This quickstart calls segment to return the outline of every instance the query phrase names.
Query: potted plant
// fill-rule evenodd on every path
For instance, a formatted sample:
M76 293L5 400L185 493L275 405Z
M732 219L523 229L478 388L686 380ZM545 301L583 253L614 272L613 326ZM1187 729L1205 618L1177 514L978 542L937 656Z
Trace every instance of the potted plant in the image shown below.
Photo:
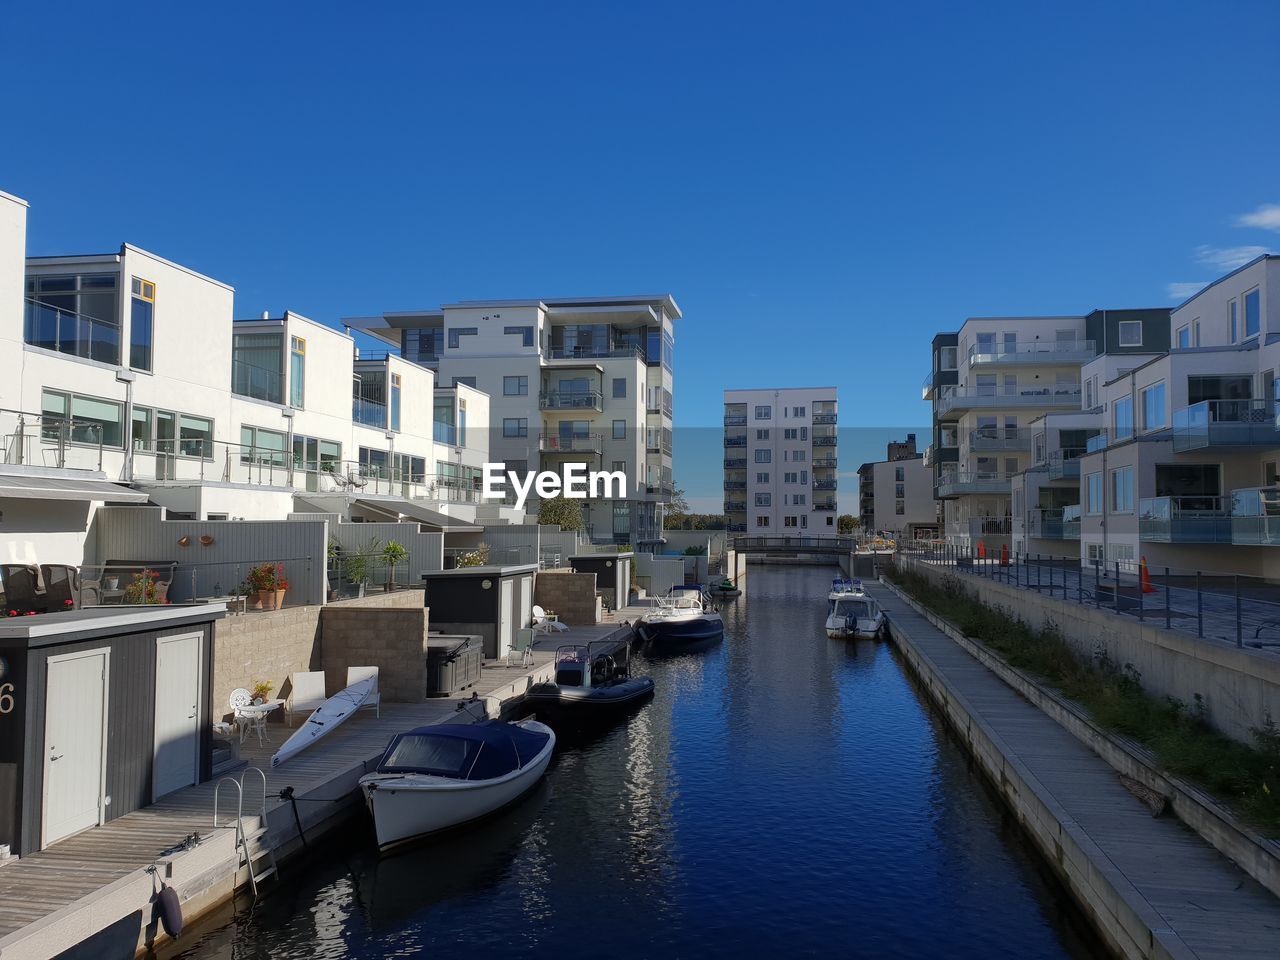
M488 565L489 560L489 547L485 544L479 544L474 548L458 556L456 563L456 567L476 567Z
M355 590L351 595L355 597L362 597L369 577L369 564L371 553L363 550L347 555L343 559L343 571L346 580Z
M155 604L159 602L157 592L156 580L158 575L154 570L145 569L133 574L131 582L124 588L123 603L129 605Z
M381 558L387 567L387 575L386 590L390 591L395 588L396 566L406 561L408 557L407 548L399 542L392 540L388 540L382 550Z
M276 610L283 606L284 598L289 585L282 565L277 563L263 563L251 568L247 581L249 587L255 594L254 609Z
M337 599L337 588L341 567L341 559L342 551L339 543L334 535L329 536L327 544L327 566L328 600L333 601Z
M274 688L273 684L270 681L260 680L254 683L251 689L251 697L254 703L264 703L269 697Z

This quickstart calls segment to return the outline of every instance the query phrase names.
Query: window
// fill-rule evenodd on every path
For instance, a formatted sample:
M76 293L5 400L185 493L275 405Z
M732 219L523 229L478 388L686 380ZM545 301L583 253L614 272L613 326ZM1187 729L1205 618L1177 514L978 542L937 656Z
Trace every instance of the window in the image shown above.
M905 483L895 483L895 497L900 498L905 498Z
M460 338L463 336L474 336L478 334L478 329L474 327L468 327L466 328L453 328L448 331L448 344L449 348L456 349L460 347Z
M130 328L130 366L136 370L152 371L152 348L155 290L155 283L133 277Z
M797 450L792 452L791 460L794 462L807 462L807 452L803 450Z
M455 376L452 381L453 386L462 385L477 389L477 377L473 376Z
M799 439L805 442L808 438L808 427L801 427Z
M895 468L895 482L905 482L905 467L899 466Z
M1133 432L1132 397L1126 396L1115 401L1113 405L1114 424L1114 439L1118 441L1129 438Z
M1111 507L1114 512L1121 513L1131 513L1133 509L1133 470L1131 466L1115 468L1111 472Z
M115 365L120 362L120 334L117 295L117 278L114 273L64 276L33 276L26 279L27 304L24 340L34 346Z
M755 506L771 506L771 493L755 493Z
M240 462L247 464L253 463L284 467L286 463L285 456L287 436L285 433L242 424L240 434Z
M1103 490L1102 475L1099 471L1086 475L1086 512L1091 515L1097 515L1103 513Z
M1176 345L1177 349L1188 349L1191 345L1191 330L1190 325L1184 325L1177 330L1176 335Z
M958 351L957 346L944 346L939 348L938 369L942 371L953 371L957 369L957 357Z
M784 472L784 483L792 484L797 483L797 472Z
M834 517L828 516L826 519L826 526L832 526L834 525L833 521Z
M901 516L905 514L905 504L903 500L895 500L895 514Z
M770 431L767 429L756 429L756 441L766 441L770 439Z
M520 376L503 376L503 392L505 396L528 396L528 375Z
M620 460L613 460L611 466L612 472L621 472L625 473L626 469L626 461Z
M179 418L179 451L181 456L210 460L214 459L213 421L208 418L182 414Z
M43 440L56 442L62 439L72 443L118 448L123 448L122 417L122 404L114 401L56 391L44 390L42 394L42 413L44 420L41 435ZM69 426L57 421L72 421Z
M1118 326L1118 335L1119 345L1123 347L1129 347L1142 346L1143 338L1142 321L1119 321Z
M770 523L768 515L762 515L756 517L756 527L768 527Z
M757 472L756 477L756 482L763 484L770 482L770 473L766 472Z
M808 471L803 469L800 473L800 483L807 485L809 481L808 478Z
M504 329L504 335L513 335L522 337L522 346L531 348L534 344L534 327L529 324L524 326L506 326Z
M390 430L399 432L401 425L401 375L393 372L390 377L391 384L390 391Z
M803 405L801 406L793 407L793 415L798 418L804 418L807 414L807 407Z
M807 500L807 494L798 494L793 496L793 502L797 505L805 505Z
M617 440L625 440L627 435L627 424L626 420L612 420L612 439Z
M613 378L612 385L612 397L616 399L622 399L627 397L627 382L626 378Z
M401 353L404 358L419 364L436 363L444 349L444 331L442 327L408 329L403 331L401 339Z
M280 333L233 333L232 378L232 392L238 395L277 404L284 404L283 379L283 339Z
M291 337L290 374L290 406L301 409L304 405L305 391L305 362L306 344L304 339L296 337Z
M1166 425L1165 412L1165 384L1161 382L1141 391L1144 429L1149 430L1162 428Z
M767 449L756 449L754 452L754 462L759 463L771 463L771 450Z
M1094 404L1095 386L1096 378L1089 378L1084 381L1084 409L1088 410L1093 408Z
M528 433L528 422L527 418L503 418L503 437L527 437Z
M1238 327L1237 300L1231 299L1228 305L1230 342L1234 343L1238 342Z
M135 450L150 450L152 445L152 409L135 405L132 410L132 420L131 441Z
M797 516L784 516L784 527L797 527Z
M798 438L798 430L795 428L789 428L784 430L784 440L794 440Z
M754 412L754 418L758 420L766 420L771 419L771 406L767 405L756 405Z
M1244 295L1245 338L1258 335L1260 331L1260 289L1255 289Z

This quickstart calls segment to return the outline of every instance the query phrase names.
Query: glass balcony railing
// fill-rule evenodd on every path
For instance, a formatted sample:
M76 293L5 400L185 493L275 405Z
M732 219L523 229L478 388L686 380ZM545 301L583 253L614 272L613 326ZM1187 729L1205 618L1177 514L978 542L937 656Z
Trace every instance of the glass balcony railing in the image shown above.
M70 355L114 365L120 364L121 331L118 323L71 312L28 298L25 302L25 322L24 339L30 345Z
M1109 437L1108 431L1103 430L1093 437L1088 438L1085 449L1086 453L1092 453L1100 451L1108 447Z
M1033 431L1027 429L992 427L979 427L968 433L968 447L972 451L1031 450Z
M739 427L745 427L747 423L747 417L744 415L726 415L724 418L724 427L731 427L735 426Z
M834 413L813 413L812 420L812 424L835 424L837 421L837 415Z
M812 437L812 443L813 447L834 447L837 443L837 438L833 435L816 435Z
M597 347L588 345L568 347L560 346L547 347L544 355L547 360L605 359L634 357L641 360L645 360L645 350L638 344L617 343L607 347L603 346Z
M723 484L723 489L727 491L733 491L744 490L748 487L746 481L734 481L726 480Z
M745 447L747 444L747 437L745 436L726 436L724 439L724 447Z
M734 457L730 458L725 458L723 462L725 469L743 469L747 466L747 461L745 457L738 458Z
M998 386L994 387L954 388L945 391L937 402L939 415L966 409L1060 407L1080 407L1081 392L1078 385L1015 388Z
M963 495L978 494L1009 494L1011 481L1014 475L997 472L972 472L960 473L945 473L938 478L935 488L935 495L939 498L949 498Z
M812 485L814 490L822 490L824 491L837 489L837 481L834 479L823 479L815 478Z
M539 434L538 440L540 452L549 454L568 453L601 452L603 445L603 438L601 434L572 434L568 435L544 432Z
M725 513L740 513L746 511L746 505L745 501L725 501L723 505Z
M232 358L232 392L236 395L278 404L284 404L284 378L279 371L254 365L244 360Z
M1080 458L1086 452L1085 448L1071 447L1052 452L1048 460L1048 476L1050 480L1077 479L1080 475Z
M1231 542L1237 544L1270 545L1280 545L1280 486L1237 489L1231 494Z
M602 407L602 395L598 392L559 392L554 391L539 393L539 407L543 410L591 410L600 411Z
M372 400L359 397L353 397L352 404L352 418L357 423L374 428L385 429L387 425L387 409L386 404Z
M1176 453L1216 446L1280 446L1280 431L1276 430L1273 401L1262 399L1231 399L1227 400L1208 400L1174 411L1173 420L1173 448Z
M1071 340L1067 341L1036 341L1014 345L992 344L985 349L971 348L969 359L970 365L993 364L1064 364L1083 359L1089 359L1096 355L1096 343L1092 340Z
M833 456L823 456L821 457L815 456L812 461L812 467L815 469L833 469L837 467L837 458Z
M1191 496L1144 498L1138 503L1139 536L1141 540L1159 542L1232 543L1231 515L1224 497L1211 495Z
M813 505L815 510L823 512L831 512L837 509L836 499L816 499Z

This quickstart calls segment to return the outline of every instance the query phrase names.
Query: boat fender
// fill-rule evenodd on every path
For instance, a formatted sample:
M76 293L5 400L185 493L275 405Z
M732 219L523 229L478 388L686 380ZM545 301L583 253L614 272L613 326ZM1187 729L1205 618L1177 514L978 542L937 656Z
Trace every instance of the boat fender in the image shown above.
M180 936L183 926L183 918L179 896L174 888L162 883L162 888L155 897L155 905L154 909L166 934L172 939L176 939Z

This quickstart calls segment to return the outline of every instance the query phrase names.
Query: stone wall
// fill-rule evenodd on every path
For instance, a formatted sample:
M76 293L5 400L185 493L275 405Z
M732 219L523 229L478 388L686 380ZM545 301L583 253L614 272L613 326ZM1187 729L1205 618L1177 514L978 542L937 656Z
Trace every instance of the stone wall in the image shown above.
M345 687L347 670L351 666L377 666L379 671L379 689L383 700L391 702L422 702L426 687L426 644L429 612L421 605L415 608L379 607L348 607L344 604L333 604L323 609L320 620L321 636L321 668L326 672L326 691L331 695Z
M959 581L983 603L999 609L1037 629L1051 623L1081 654L1092 657L1103 649L1116 665L1132 664L1139 673L1144 690L1157 697L1172 697L1190 705L1200 695L1210 723L1224 734L1247 743L1253 743L1252 729L1264 727L1269 717L1280 723L1280 659L1271 653L1169 630L1110 611L1047 597L1030 590L977 577L961 576ZM930 564L908 560L912 567L938 585L947 573Z
M211 694L213 717L224 717L230 714L229 700L231 691L239 687L251 688L256 681L264 680L273 684L273 697L285 697L288 693L288 679L293 672L321 669L320 646L320 620L322 611L346 609L423 609L423 591L412 589L321 605L289 607L277 611L249 613L225 618L215 624Z
M592 625L598 623L600 607L596 595L596 573L577 573L566 570L539 571L536 577L534 591L534 603L546 610L554 611L560 621L568 625Z

